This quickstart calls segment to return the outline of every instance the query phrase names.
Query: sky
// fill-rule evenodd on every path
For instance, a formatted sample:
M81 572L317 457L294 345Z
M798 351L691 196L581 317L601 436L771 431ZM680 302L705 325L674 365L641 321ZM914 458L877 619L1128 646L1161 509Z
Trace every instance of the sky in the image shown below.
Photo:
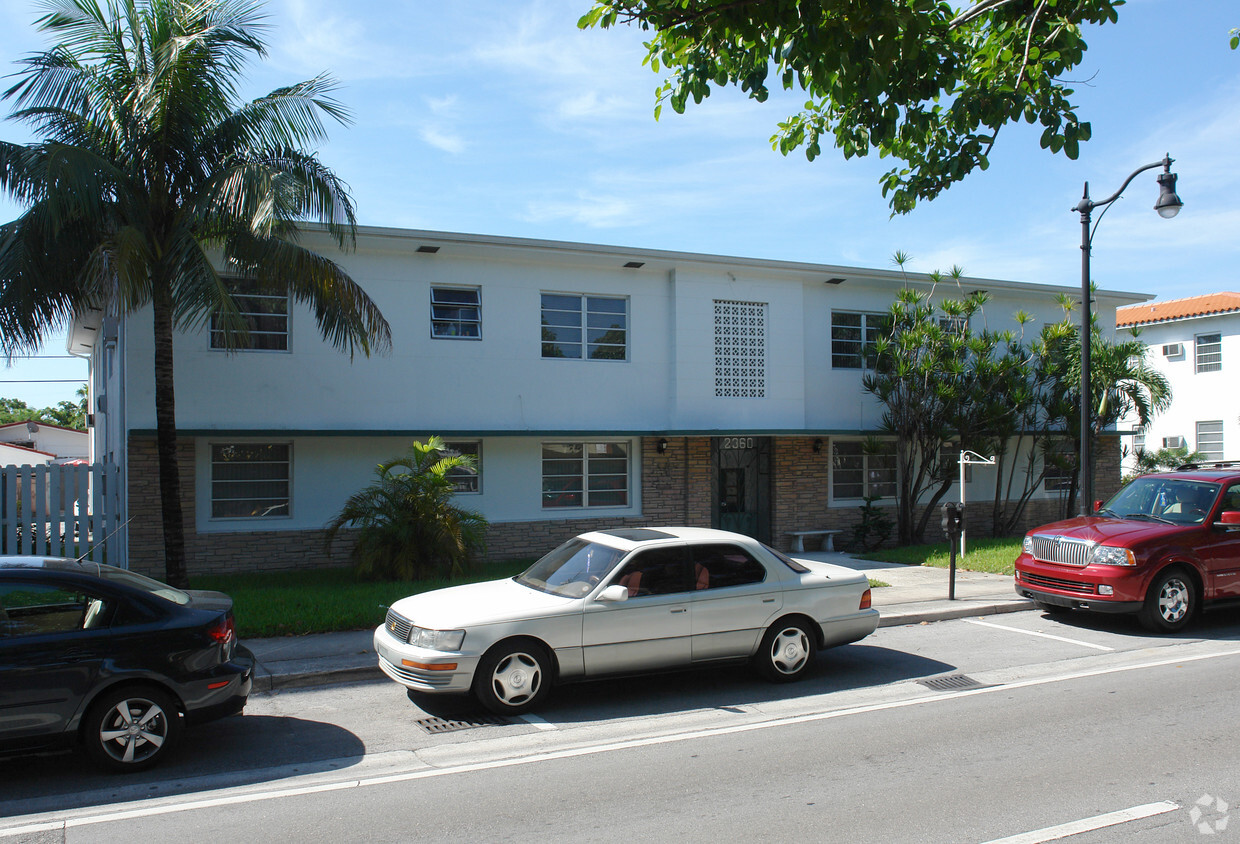
M1240 51L1229 50L1229 31L1240 25L1240 7L1231 0L1128 0L1116 24L1086 29L1087 59L1072 75L1078 117L1092 124L1092 136L1074 162L1039 148L1037 127L1012 124L1001 130L989 166L908 215L892 218L878 181L893 163L876 155L847 161L831 148L811 163L799 151L784 157L770 146L778 122L797 110L804 96L778 91L761 105L728 88L678 116L668 107L656 122L654 90L664 78L643 64L642 32L631 28L579 31L575 24L590 0L374 0L345 4L330 0L267 0L269 59L252 65L243 92L247 99L327 71L341 83L337 97L353 111L352 124L333 127L319 157L351 186L360 224L532 238L885 269L897 250L911 255L908 268L922 273L959 266L971 277L1080 286L1080 217L1073 209L1087 181L1094 200L1112 195L1135 169L1171 154L1184 209L1168 221L1151 210L1158 193L1155 170L1139 175L1100 221L1092 247L1092 275L1097 286L1169 299L1240 288L1235 272L1240 242ZM86 374L84 362L44 358L0 363L0 394L40 407L71 398ZM33 25L38 7L26 0L0 2L0 66L48 46ZM16 143L32 140L23 125L0 121L0 138ZM64 336L50 338L40 356L64 355ZM0 219L14 219L21 209L0 196ZM68 378L68 383L16 383Z

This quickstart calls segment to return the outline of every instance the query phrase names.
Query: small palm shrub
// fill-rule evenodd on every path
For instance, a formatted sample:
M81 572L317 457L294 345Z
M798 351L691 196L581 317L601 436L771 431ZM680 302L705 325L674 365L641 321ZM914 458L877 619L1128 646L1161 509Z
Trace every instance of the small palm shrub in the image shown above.
M326 540L328 551L344 527L356 528L356 540L352 550L352 562L358 577L379 580L417 580L435 577L460 577L475 553L485 548L486 519L477 512L461 508L452 503L455 487L449 473L454 469L474 467L473 457L447 453L440 437L430 437L426 443L415 441L403 456L376 466L376 482L350 497L338 515L327 525Z

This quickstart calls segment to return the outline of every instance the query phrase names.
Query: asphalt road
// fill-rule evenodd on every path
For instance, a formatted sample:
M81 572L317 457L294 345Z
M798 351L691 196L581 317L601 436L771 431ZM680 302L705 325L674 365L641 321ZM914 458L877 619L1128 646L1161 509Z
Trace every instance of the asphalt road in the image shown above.
M812 678L792 686L771 686L736 667L558 688L537 718L431 734L417 723L429 715L389 682L298 690L254 697L246 715L189 731L177 755L155 771L127 777L97 775L75 754L0 762L0 841L268 840L327 841L487 840L611 841L619 839L983 842L1026 833L1026 841L1049 840L1069 823L1088 830L1071 841L1199 841L1206 823L1220 842L1240 829L1227 830L1231 803L1240 803L1239 719L1234 678L1240 673L1240 612L1216 613L1181 637L1149 638L1127 619L1074 617L1065 622L1030 612L882 630L863 642L824 653ZM442 716L474 721L477 710L432 706ZM916 681L958 674L965 677L934 689Z

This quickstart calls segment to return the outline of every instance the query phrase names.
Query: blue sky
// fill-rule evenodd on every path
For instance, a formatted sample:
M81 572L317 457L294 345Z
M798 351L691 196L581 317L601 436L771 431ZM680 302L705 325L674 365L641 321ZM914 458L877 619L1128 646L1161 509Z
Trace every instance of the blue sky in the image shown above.
M847 162L831 149L811 163L798 152L784 158L769 146L778 121L796 109L802 96L780 93L759 105L730 90L715 93L701 106L653 120L654 90L662 78L642 65L641 33L627 28L581 32L575 27L589 0L460 0L444 3L374 0L348 5L326 0L270 0L270 60L252 68L247 97L329 70L343 84L338 96L355 112L353 125L335 128L320 157L351 185L360 223L885 268L896 250L910 253L916 272L961 266L970 276L1077 286L1080 276L1080 217L1071 211L1088 180L1093 198L1106 198L1138 167L1171 154L1185 208L1170 222L1151 211L1158 192L1154 172L1140 175L1103 219L1093 243L1093 278L1102 287L1153 294L1160 300L1240 288L1234 276L1240 236L1240 55L1228 48L1228 30L1240 25L1240 7L1225 0L1128 0L1117 24L1089 29L1086 63L1073 74L1079 116L1094 129L1076 162L1039 149L1037 128L1011 124L1001 132L989 168L904 217L891 218L877 180L892 164L876 155ZM86 377L83 363L38 359L0 370L0 393L40 406L73 397L75 384L17 384L12 380ZM7 63L46 44L33 28L34 5L10 0L0 5L0 62ZM5 121L0 138L28 141L23 127ZM19 209L0 197L0 215L11 220ZM42 354L63 354L63 338L55 338Z

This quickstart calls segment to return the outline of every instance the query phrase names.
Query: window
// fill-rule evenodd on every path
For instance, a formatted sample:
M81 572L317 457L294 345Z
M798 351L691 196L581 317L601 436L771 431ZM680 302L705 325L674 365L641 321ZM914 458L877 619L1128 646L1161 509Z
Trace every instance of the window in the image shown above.
M1221 371L1221 333L1197 335L1195 339L1196 373Z
M868 450L865 443L858 441L832 441L832 469L831 473L832 495L834 499L861 499L873 496L895 498L897 467L894 443L881 443L876 451Z
M961 449L959 443L949 442L941 443L939 458L939 468L941 475L950 478L952 482L958 484L960 477L960 459ZM966 484L972 483L972 464L966 463L964 467L964 479Z
M627 361L627 300L623 298L569 294L544 294L542 296L541 328L542 336L542 357L580 359Z
M1196 450L1202 454L1204 461L1212 462L1224 460L1223 437L1223 420L1214 421L1204 421L1196 423Z
M291 444L269 444L237 443L233 444L212 444L211 449L211 514L213 518L260 518L281 517L290 516L290 488Z
M469 289L438 287L431 287L431 332L433 338L460 339L481 339L480 289Z
M107 627L113 604L112 600L83 593L74 587L45 583L14 583L0 584L0 618L7 617L8 625L0 625L0 636L22 637Z
M473 469L462 467L453 468L449 471L447 476L453 482L455 493L479 493L481 489L481 475L482 467L481 444L477 442L444 442L444 456L465 456L474 458L474 465Z
M229 288L248 329L248 341L237 340L236 349L252 351L287 351L289 347L289 297L287 292L254 280L225 278L224 282ZM210 331L210 346L214 349L228 349L226 332L216 316L212 316Z
M662 595L686 592L693 588L693 583L687 576L688 572L684 550L682 545L641 551L628 562L614 580L614 584L626 586L632 599L651 595Z
M722 397L762 398L765 394L767 303L714 300L715 396Z
M589 442L585 443L545 443L542 450L542 502L544 508L619 507L629 505L629 442Z
M1047 446L1043 452L1043 461L1045 470L1043 486L1046 491L1060 491L1070 489L1075 475L1075 447L1073 443L1068 441L1058 441Z
M970 322L967 315L953 316L941 315L938 320L940 328L945 332L966 335L968 335Z
M876 342L889 325L889 315L883 314L832 311L831 354L832 368L849 368L853 369L874 368L874 347Z
M762 582L766 575L765 567L751 556L744 549L737 546L724 544L693 545L694 576L697 589L714 589Z

